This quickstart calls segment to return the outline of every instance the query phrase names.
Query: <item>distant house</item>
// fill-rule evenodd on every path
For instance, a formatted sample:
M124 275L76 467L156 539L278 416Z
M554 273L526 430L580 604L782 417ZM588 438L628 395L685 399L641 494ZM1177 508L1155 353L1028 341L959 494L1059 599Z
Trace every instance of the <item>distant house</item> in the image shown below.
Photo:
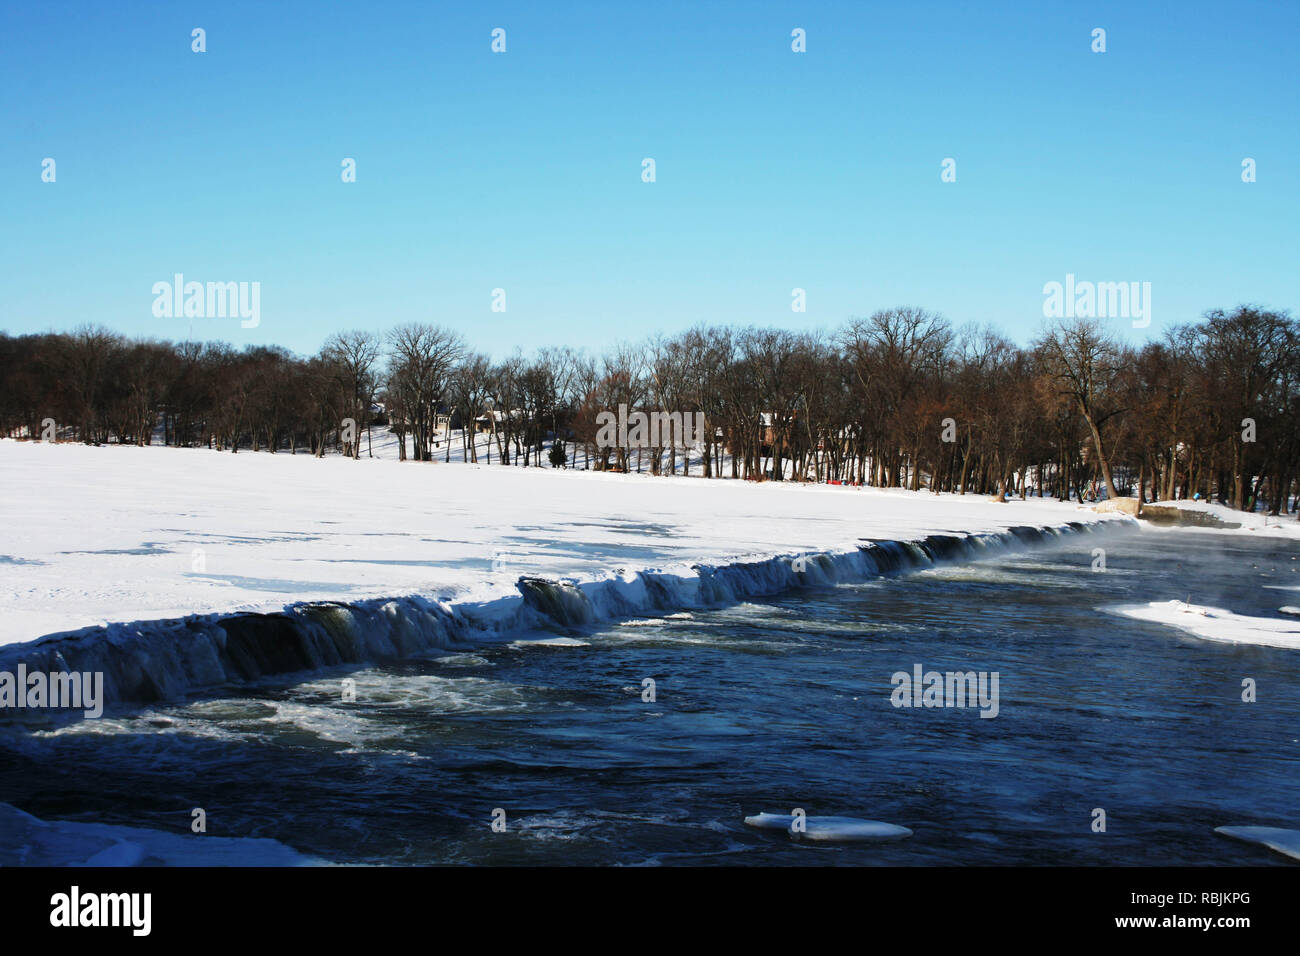
M760 431L760 443L759 454L765 457L771 457L777 436L776 426L776 415L772 412L762 412L759 419ZM787 440L798 416L797 410L787 425ZM737 454L728 442L727 451L732 454Z
M775 414L771 412L764 412L760 414L761 436L761 454L770 456L772 446L776 440L775 423Z
M483 433L493 431L494 424L499 426L504 418L504 413L493 409L491 412L485 413L478 416L474 419L474 431L477 433Z
M495 409L474 418L474 430L478 433L490 432L495 427L500 430L507 416L503 411ZM516 409L510 412L510 418L518 422L523 416L522 410Z
M384 421L388 422L390 431L410 431L412 424L410 418L404 415L395 413L390 415L385 413ZM433 434L446 433L452 423L452 416L444 411L434 414L431 424Z

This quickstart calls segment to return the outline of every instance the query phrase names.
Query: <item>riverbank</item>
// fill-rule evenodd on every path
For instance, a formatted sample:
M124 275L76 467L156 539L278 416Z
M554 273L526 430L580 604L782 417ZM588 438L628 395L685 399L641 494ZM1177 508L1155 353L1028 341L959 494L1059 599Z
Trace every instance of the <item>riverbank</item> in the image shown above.
M517 592L520 576L607 582L644 570L692 576L696 564L715 567L816 553L851 553L867 539L911 541L938 534L1003 533L1014 527L1122 520L1049 499L996 503L985 498L835 486L640 476L479 465L399 462L150 447L95 447L0 440L0 528L0 645L93 626L217 614L274 612L301 602L349 602L415 596L455 605L486 604Z

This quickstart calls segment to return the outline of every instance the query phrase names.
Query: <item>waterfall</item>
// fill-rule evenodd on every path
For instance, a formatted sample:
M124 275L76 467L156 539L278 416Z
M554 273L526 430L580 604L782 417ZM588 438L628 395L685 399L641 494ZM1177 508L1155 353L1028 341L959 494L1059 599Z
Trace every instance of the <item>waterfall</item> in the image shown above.
M676 571L649 570L586 582L525 576L517 581L517 594L478 604L454 605L417 596L346 603L303 603L272 613L236 613L96 626L0 648L0 671L15 672L21 662L29 672L102 672L106 705L146 705L276 675L380 662L470 646L503 635L539 628L580 628L643 614L724 605L804 587L823 587L927 568L942 563L969 561L1058 541L1065 535L1098 533L1102 528L1137 527L1131 518L1092 524L1072 522L1063 528L1019 526L1003 532L966 535L934 534L917 541L867 540L849 552L791 555L715 566L700 564Z

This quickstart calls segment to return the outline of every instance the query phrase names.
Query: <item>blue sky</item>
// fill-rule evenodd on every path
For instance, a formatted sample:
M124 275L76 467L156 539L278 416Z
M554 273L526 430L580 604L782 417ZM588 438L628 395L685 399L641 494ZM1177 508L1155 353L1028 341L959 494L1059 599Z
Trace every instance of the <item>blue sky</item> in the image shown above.
M471 344L497 355L550 343L598 348L704 322L829 329L881 307L919 304L961 322L993 323L1023 342L1039 329L1046 281L1151 281L1153 323L1142 331L1116 325L1133 342L1239 301L1298 310L1300 179L1299 3L1281 3L554 3L259 3L6 3L0 11L0 183L0 328L16 334L99 322L125 334L180 340L192 334L188 320L154 317L151 287L181 271L189 280L261 282L261 325L244 330L236 319L194 319L193 337L316 350L331 331L429 320L460 329ZM206 29L207 53L191 53L191 28ZM791 288L807 289L807 312L791 312ZM357 182L341 183L342 158L356 158ZM506 29L507 53L489 51L494 27ZM1256 159L1258 182L1241 182L1242 158ZM1107 30L1107 53L1091 52L1093 27ZM792 53L790 31L807 30L807 53ZM943 158L957 160L957 182L940 182ZM42 158L57 160L57 182L41 182ZM642 158L656 159L657 182L641 182ZM506 289L507 312L491 312L491 290Z

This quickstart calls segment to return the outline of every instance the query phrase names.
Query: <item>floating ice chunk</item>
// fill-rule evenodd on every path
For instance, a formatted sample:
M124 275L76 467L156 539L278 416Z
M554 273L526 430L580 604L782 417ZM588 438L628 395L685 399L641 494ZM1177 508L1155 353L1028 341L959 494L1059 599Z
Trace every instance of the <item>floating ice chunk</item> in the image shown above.
M509 646L517 648L539 647L583 647L590 646L589 642L567 637L554 637L541 639L523 639L510 642Z
M754 815L744 817L744 824L761 829L779 829L788 830L793 821L793 816L789 814L780 814L764 812Z
M1165 602L1153 602L1143 605L1124 605L1105 608L1111 613L1176 627L1201 639L1223 643L1244 644L1284 648L1300 649L1300 625L1291 620L1240 615L1221 608L1188 604L1177 600Z
M126 867L139 865L145 858L145 849L141 844L124 841L120 841L92 855L85 861L85 865L93 867L104 866L113 866Z
M1279 613L1285 614L1287 615L1300 617L1300 606L1283 606L1278 609Z
M897 840L911 836L913 831L905 827L879 821L837 816L809 816L804 819L805 829L802 833L791 833L792 837L824 842L855 842ZM745 824L760 829L783 830L790 832L795 819L792 814L765 813L744 817Z
M1215 832L1228 837L1246 842L1262 845L1283 855L1300 860L1300 830L1271 827L1253 826L1223 826L1215 828Z

